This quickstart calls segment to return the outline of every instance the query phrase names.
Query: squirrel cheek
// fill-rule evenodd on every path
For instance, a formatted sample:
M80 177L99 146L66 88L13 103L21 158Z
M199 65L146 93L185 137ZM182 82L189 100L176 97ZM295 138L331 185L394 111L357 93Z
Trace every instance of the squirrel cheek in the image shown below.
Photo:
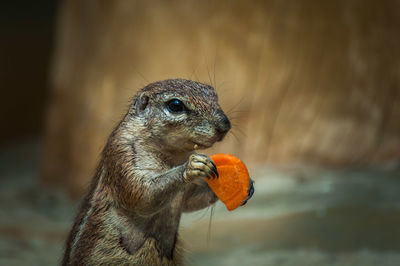
M200 135L206 137L212 137L216 134L216 130L215 129L211 124L206 122L207 123L203 123L195 127L194 131L198 137L198 135Z

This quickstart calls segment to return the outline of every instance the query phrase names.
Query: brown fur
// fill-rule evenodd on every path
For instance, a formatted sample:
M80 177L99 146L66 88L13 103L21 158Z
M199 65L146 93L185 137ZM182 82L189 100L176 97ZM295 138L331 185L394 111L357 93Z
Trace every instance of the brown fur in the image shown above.
M193 153L195 145L204 148L210 147L215 141L220 141L230 128L230 123L219 106L215 90L210 86L187 80L177 79L153 83L145 87L137 94L128 112L110 136L102 153L101 159L87 195L84 200L67 242L63 265L182 265L182 258L178 232L179 223L182 212L198 210L216 202L217 198L204 181L204 177L215 177L216 169L211 160L205 155ZM184 113L176 114L169 112L166 103L172 99L180 99L187 108Z

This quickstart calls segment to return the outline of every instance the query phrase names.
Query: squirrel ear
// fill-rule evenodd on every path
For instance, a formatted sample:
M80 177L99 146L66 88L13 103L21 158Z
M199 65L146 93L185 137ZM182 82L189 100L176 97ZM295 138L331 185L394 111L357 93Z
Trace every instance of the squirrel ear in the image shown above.
M136 100L135 104L136 114L140 114L141 113L145 110L147 106L149 101L149 97L145 95L139 95L137 99Z

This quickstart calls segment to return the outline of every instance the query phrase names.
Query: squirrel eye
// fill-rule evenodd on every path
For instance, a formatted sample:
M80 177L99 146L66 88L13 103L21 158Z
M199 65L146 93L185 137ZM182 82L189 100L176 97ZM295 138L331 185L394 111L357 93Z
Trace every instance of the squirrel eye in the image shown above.
M167 102L167 109L172 113L181 113L185 111L185 106L182 101L181 101L177 99L173 99Z

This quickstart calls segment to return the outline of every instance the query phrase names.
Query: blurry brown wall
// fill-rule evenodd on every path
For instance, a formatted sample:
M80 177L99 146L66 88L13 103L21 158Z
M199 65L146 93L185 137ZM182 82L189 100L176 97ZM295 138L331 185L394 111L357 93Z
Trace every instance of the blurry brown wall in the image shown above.
M52 100L49 110L43 180L48 183L66 184L71 191L78 192L89 180L107 136L126 110L134 93L149 82L176 77L188 78L214 84L219 92L221 104L233 121L233 133L213 150L235 154L247 162L264 163L289 163L298 162L343 165L400 161L400 33L400 1L289 1L186 1L65 1L62 5L59 19L57 43L52 72Z
M18 1L1 1L0 6L0 82L1 86L0 107L0 146L8 145L26 138L38 137L41 133L43 126L43 120L48 91L48 68L50 57L52 51L54 18L58 1L51 0L37 1L20 0Z

